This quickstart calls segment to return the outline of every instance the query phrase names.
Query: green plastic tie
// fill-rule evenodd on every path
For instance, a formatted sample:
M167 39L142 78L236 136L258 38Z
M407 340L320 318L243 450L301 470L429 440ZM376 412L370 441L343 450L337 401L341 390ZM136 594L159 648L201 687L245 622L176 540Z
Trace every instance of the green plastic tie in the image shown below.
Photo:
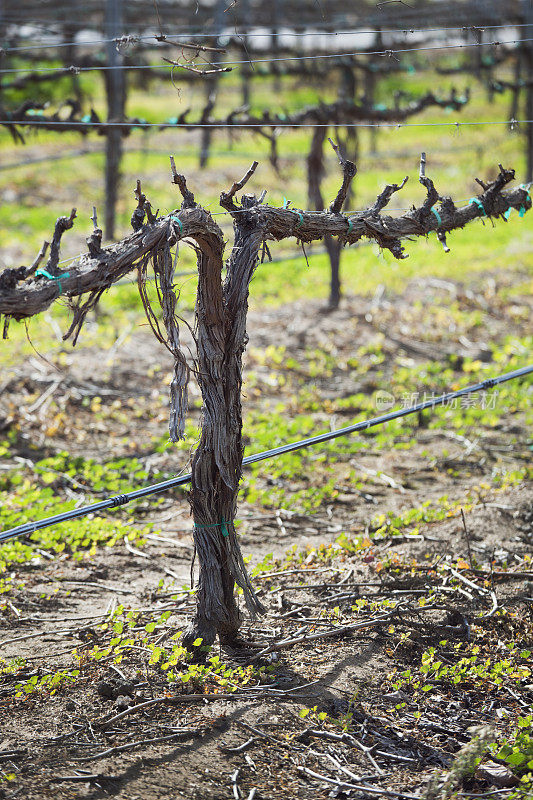
M525 206L521 206L519 209L519 217L522 218L525 216L526 210Z
M469 204L473 203L477 205L479 209L483 212L483 216L487 216L485 209L482 202L477 198L472 198L469 200Z
M173 221L179 225L180 231L182 235L183 233L183 225L181 220L176 216L172 216L171 219Z
M296 226L296 228L298 228L302 226L304 222L303 216L301 212L294 212L297 213L299 217L299 221Z
M199 525L195 524L194 527L197 529L206 529L216 527L220 527L223 537L229 537L229 531L223 517L220 523L215 523L204 525Z
M440 215L438 211L433 207L432 206L431 210L435 216L437 221L438 227L441 227L442 223L442 220Z
M352 231L353 233L353 225L352 220L347 218L348 228L348 233L347 231L348 236Z
M62 294L61 278L69 277L70 273L69 272L65 272L58 276L53 275L44 268L40 268L35 272L35 276L42 276L46 277L51 280L56 281L58 286L59 292L58 297Z

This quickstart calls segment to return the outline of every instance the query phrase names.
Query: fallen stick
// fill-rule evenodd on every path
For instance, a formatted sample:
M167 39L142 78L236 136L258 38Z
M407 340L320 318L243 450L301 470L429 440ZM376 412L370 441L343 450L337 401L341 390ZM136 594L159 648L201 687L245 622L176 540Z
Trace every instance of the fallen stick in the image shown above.
M109 748L106 750L90 756L74 758L78 762L87 762L107 757L116 753L122 752L143 745L162 742L169 741L179 738L185 738L190 735L201 735L201 729L184 729L183 731L177 732L166 736L144 739L134 742Z
M421 796L409 794L405 792L398 792L364 783L349 783L328 777L315 772L305 767L297 766L298 771L317 779L335 785L342 791L346 789L353 790L363 791L371 794L382 795L394 798L401 798L404 800L421 800Z
M392 614L388 613L367 621L344 626L340 626L330 630L312 634L304 634L300 636L274 643L261 651L255 655L253 660L256 660L271 652L275 652L286 649L300 643L324 639L343 634L375 626L391 618Z

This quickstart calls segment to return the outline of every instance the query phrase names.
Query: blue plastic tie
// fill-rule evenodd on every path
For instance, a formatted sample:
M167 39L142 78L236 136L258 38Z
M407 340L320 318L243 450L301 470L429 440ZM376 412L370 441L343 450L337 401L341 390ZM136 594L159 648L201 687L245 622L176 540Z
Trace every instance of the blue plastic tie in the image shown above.
M438 227L441 227L442 223L442 220L440 215L438 211L433 207L432 206L431 210L435 216L437 221Z
M46 277L51 280L56 281L59 291L58 297L62 294L61 278L69 277L70 273L69 272L65 272L58 276L53 275L44 268L40 268L35 272L35 276L42 276Z
M295 227L298 228L302 226L304 222L304 220L303 216L301 212L295 212L299 217L299 221Z
M284 209L288 208L289 202L287 198L285 197L283 197L283 207Z
M351 220L352 219L347 219L348 225L348 230L347 234L349 235L352 231L353 233L353 224Z
M477 205L479 209L483 212L483 216L487 216L485 209L482 203L479 199L480 198L472 198L469 200L469 204L473 203Z
M512 210L513 210L512 207L509 207L503 215L506 220L509 220Z
M183 233L183 225L180 219L176 216L172 216L171 219L173 221L179 225L180 231L182 235Z

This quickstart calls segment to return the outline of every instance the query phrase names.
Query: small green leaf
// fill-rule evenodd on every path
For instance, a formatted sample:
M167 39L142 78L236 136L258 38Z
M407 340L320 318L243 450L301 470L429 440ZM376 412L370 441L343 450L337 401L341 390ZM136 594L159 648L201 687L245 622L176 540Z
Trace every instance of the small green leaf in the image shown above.
M506 758L506 762L510 765L517 766L521 764L525 761L526 757L523 753L517 752L513 752Z

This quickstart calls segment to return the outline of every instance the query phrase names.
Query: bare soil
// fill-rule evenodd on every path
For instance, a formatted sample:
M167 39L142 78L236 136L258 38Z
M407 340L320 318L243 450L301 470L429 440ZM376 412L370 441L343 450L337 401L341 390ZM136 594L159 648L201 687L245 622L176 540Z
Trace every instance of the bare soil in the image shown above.
M56 693L14 698L13 684L26 676L75 668L71 649L86 650L101 639L97 624L118 603L154 614L163 609L173 609L161 642L183 627L192 607L186 593L171 599L190 583L192 546L190 514L181 494L137 507L135 524L153 523L159 537L149 538L139 547L120 543L75 561L66 554L52 559L47 553L13 569L12 577L23 585L2 607L2 659L25 658L21 672L0 678L0 769L15 777L0 784L0 797L150 800L157 798L298 798L375 796L343 785L353 779L334 768L331 756L374 787L423 797L431 774L444 772L477 724L492 724L532 708L533 686L530 678L515 696L503 688L444 690L425 704L390 686L390 671L417 664L423 649L442 640L467 642L474 623L496 640L506 626L531 647L532 571L526 564L533 537L533 485L529 481L502 490L484 489L467 515L468 544L460 515L420 524L416 536L393 536L322 561L315 549L333 544L340 534L364 536L376 514L413 508L447 495L451 504L463 504L470 490L489 481L497 459L522 466L527 435L520 418L508 414L471 441L421 419L416 444L409 449L365 450L355 460L358 469L376 476L361 490L345 485L313 515L289 509L277 513L243 501L240 510L242 547L254 567L270 552L281 564L255 579L269 612L263 620L244 620L242 649L219 651L228 664L246 665L260 648L305 629L314 633L326 630L328 618L313 622L324 607L333 626L336 606L361 598L406 597L406 616L364 630L306 642L266 655L260 663L275 665L275 684L228 699L198 698L184 690L176 699L147 666L148 655L139 652L117 666L105 659ZM489 344L511 334L522 337L530 329L531 299L516 293L512 302L500 302L494 277L486 274L470 287L439 281L412 284L402 297L349 298L337 312L325 314L316 301L250 313L248 371L255 375L245 403L252 410L283 400L290 415L293 387L307 381L322 403L383 388L371 368L362 375L348 363L357 348L382 338L385 376L401 358L410 370L425 370L428 361L449 365L451 357L490 360ZM65 353L58 373L34 355L3 378L0 418L4 430L19 425L18 458L36 459L28 443L37 444L43 456L61 450L98 460L135 454L154 471L171 475L185 468L183 453L150 451L151 436L162 436L166 423L167 354L142 327L104 354L87 347ZM437 579L438 565L469 558L467 546L495 595L499 610L490 615L492 596L462 585L427 615L412 605ZM296 367L281 385L259 354L281 343L300 365L314 349L327 350L338 365L326 375L301 376ZM485 324L454 331L445 311L452 300L464 311L480 311ZM120 399L127 413L119 420L97 419L84 399L100 395L104 406ZM315 415L319 425L340 427L359 413L356 407ZM109 726L105 720L127 707L167 694L165 701L134 711ZM35 411L27 410L57 377L57 387ZM462 789L476 793L492 787L469 777ZM50 414L64 411L62 426L50 433ZM433 325L425 308L441 309L442 327ZM298 561L283 561L290 546L305 555ZM302 771L302 767L331 778L330 784ZM259 484L267 488L269 468L266 461ZM351 716L348 738L342 738L347 714ZM303 719L298 712L315 706L317 711ZM480 576L465 570L465 578L476 583ZM350 586L351 599L335 600ZM399 641L398 631L410 631L410 639ZM104 697L103 682L116 688ZM324 480L337 467L325 465Z

